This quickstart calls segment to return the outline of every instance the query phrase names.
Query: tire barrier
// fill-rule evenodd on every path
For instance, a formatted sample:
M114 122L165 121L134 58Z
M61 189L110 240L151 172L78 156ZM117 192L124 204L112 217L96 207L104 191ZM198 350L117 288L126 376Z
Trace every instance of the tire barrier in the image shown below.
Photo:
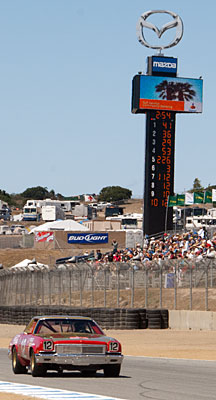
M162 324L161 323L161 313L159 309L149 309L145 311L147 312L146 313L148 328L151 329L161 329Z
M147 318L146 309L137 309L137 310L139 317L139 329L146 329L148 326L148 322Z
M147 327L150 329L167 329L169 326L169 314L167 309L147 309L146 311Z
M132 309L120 308L73 308L66 306L20 306L0 306L0 324L7 324L26 325L34 316L49 315L56 315L87 316L92 318L104 329L120 329L124 330L139 329L167 329L169 326L169 313L167 309L144 309L136 308Z
M169 327L169 313L167 309L161 309L161 328L164 329L168 329Z

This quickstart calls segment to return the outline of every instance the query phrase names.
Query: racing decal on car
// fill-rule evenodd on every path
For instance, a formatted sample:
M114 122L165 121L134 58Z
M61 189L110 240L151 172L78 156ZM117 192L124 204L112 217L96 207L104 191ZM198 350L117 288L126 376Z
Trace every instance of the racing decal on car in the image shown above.
M116 342L110 342L109 345L109 351L117 352L119 347L118 343Z
M27 342L26 338L22 340L21 343L21 352L22 356L25 356L25 352L26 342Z
M53 342L50 340L45 340L43 343L43 349L47 351L47 350L51 350L49 351L53 350Z

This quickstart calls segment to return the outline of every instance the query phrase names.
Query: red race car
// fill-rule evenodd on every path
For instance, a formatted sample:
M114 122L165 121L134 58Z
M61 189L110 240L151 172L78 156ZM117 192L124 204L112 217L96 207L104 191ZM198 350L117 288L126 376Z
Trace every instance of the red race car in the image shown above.
M100 327L91 318L74 316L36 316L30 322L25 329L23 333L16 335L11 341L9 347L8 354L12 361L12 369L15 374L27 373L29 366L32 376L43 376L49 370L56 370L61 373L65 370L78 370L84 375L91 375L95 374L97 370L103 370L105 376L111 377L115 377L119 376L123 357L121 350L121 345L117 340L105 335Z

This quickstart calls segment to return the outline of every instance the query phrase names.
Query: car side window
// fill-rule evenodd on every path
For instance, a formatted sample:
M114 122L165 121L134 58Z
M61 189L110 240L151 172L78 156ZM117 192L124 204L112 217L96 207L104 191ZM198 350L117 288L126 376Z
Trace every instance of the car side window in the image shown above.
M44 319L39 322L36 327L35 332L37 334L42 333L40 334L47 333L56 333L57 331L55 325L54 326L53 321L46 320Z
M32 319L28 325L26 327L24 331L24 333L29 334L33 333L35 328L38 321L39 320Z

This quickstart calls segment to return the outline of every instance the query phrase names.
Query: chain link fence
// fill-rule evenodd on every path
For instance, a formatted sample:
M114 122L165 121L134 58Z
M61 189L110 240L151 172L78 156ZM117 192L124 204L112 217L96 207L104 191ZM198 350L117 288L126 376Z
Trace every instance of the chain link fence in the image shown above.
M183 260L162 260L145 262L115 263L100 264L95 262L57 265L46 267L30 266L14 269L4 269L0 271L0 305L6 306L21 305L51 305L78 307L101 307L108 308L112 307L127 308L143 307L148 308L189 309L209 310L216 311L215 299L216 295L216 259L207 259L199 261L181 259Z

